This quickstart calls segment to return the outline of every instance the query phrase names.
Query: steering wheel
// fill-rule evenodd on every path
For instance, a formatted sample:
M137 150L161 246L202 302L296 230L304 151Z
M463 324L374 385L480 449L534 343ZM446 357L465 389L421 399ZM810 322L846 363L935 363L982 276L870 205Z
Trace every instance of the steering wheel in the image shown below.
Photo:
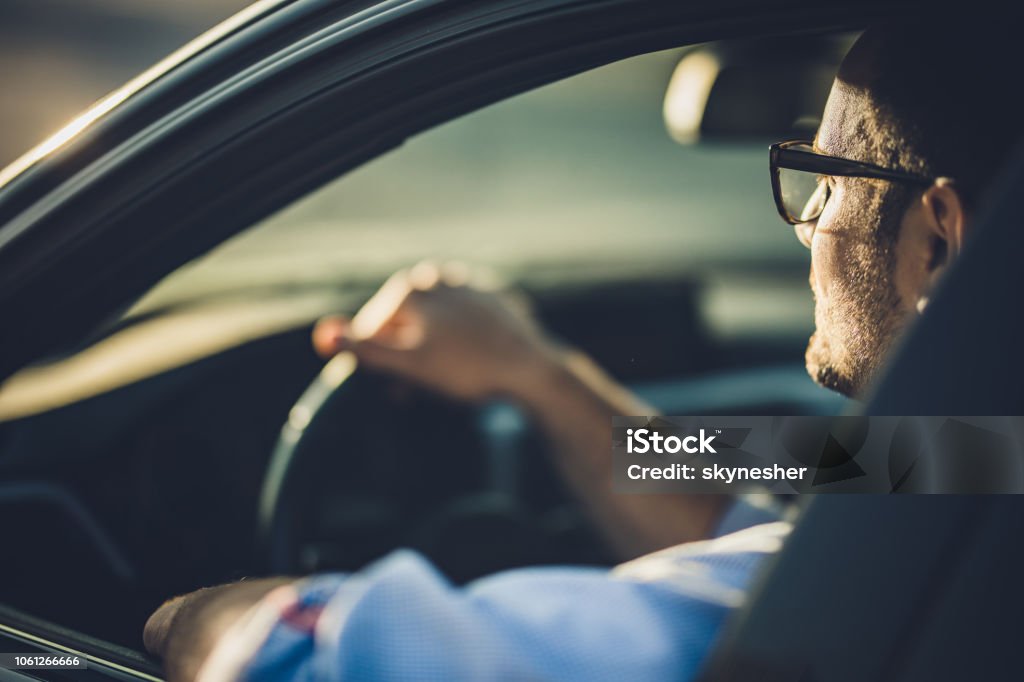
M511 423L507 406L479 407L452 401L389 376L358 369L353 354L344 351L328 362L290 410L265 472L258 508L258 544L266 571L277 574L293 574L321 570L354 570L397 546L411 546L427 554L455 579L467 579L512 566L560 561L601 561L600 554L576 550L594 545L564 513L553 520L522 499L539 487L531 480L530 489L516 489L513 483L523 475L517 468L546 458L534 444L513 442L529 431ZM548 483L562 490L552 470Z
M345 351L328 361L290 410L268 464L260 493L257 523L257 545L262 551L267 568L272 574L292 574L297 569L294 530L294 502L292 493L296 484L296 467L309 444L318 423L322 423L318 417L330 401L338 395L339 388L354 374L357 364L354 354Z

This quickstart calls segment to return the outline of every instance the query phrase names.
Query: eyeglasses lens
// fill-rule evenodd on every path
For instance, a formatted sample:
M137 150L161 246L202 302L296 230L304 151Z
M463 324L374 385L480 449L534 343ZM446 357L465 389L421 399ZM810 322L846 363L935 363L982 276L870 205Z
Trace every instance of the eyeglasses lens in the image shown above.
M781 168L779 172L779 185L784 207L789 215L798 222L806 222L820 217L830 193L827 178L818 174L810 172Z

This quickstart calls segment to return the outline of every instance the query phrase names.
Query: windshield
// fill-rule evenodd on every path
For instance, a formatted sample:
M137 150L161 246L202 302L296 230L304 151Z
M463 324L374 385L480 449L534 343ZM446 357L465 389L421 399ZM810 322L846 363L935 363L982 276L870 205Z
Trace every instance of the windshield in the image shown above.
M135 306L130 315L241 292L272 292L378 282L396 269L422 258L457 259L492 268L516 281L558 281L690 271L706 279L738 269L761 280L745 288L761 295L731 313L736 320L767 313L806 324L806 253L775 215L767 176L766 145L759 143L677 145L670 140L662 121L662 99L679 50L650 54L621 62L518 96L415 137L400 148L322 188L166 279ZM793 276L778 279L780 270Z

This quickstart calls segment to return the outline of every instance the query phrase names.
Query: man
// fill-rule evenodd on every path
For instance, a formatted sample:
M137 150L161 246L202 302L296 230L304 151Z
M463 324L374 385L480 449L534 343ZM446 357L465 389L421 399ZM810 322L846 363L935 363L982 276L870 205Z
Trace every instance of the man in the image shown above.
M394 275L353 319L323 319L314 332L314 344L326 357L347 350L367 365L390 371L466 401L504 394L532 413L552 441L560 469L615 549L629 562L610 572L596 569L532 569L512 571L456 589L418 555L400 551L355 575L245 582L202 591L166 603L146 624L146 647L165 657L170 680L369 679L692 679L726 616L737 606L760 559L779 548L789 528L768 509L722 496L615 495L611 490L610 417L652 412L577 352L559 347L535 324L521 305L473 282L464 269L425 264ZM816 300L816 330L807 350L807 368L818 382L848 395L861 395L905 326L923 309L943 272L962 249L983 190L1002 163L1009 144L978 143L969 131L982 125L1012 124L1012 111L996 106L986 113L977 103L990 100L1003 47L998 38L964 44L963 29L947 22L896 26L866 31L842 63L814 144L788 143L773 147L771 158L777 205L812 252L811 286Z

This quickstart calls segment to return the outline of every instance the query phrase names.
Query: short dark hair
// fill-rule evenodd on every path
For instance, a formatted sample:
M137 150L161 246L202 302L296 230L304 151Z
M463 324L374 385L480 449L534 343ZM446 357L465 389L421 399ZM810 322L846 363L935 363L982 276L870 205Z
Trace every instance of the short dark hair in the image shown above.
M887 158L876 159L879 163L930 176L950 176L967 207L975 206L1020 139L1021 115L1015 84L1021 73L1021 52L1013 45L1011 28L999 26L996 18L986 22L958 17L952 19L903 21L870 28L859 39L839 72L839 80L864 90L876 111L880 131L888 137L887 144L876 146Z

